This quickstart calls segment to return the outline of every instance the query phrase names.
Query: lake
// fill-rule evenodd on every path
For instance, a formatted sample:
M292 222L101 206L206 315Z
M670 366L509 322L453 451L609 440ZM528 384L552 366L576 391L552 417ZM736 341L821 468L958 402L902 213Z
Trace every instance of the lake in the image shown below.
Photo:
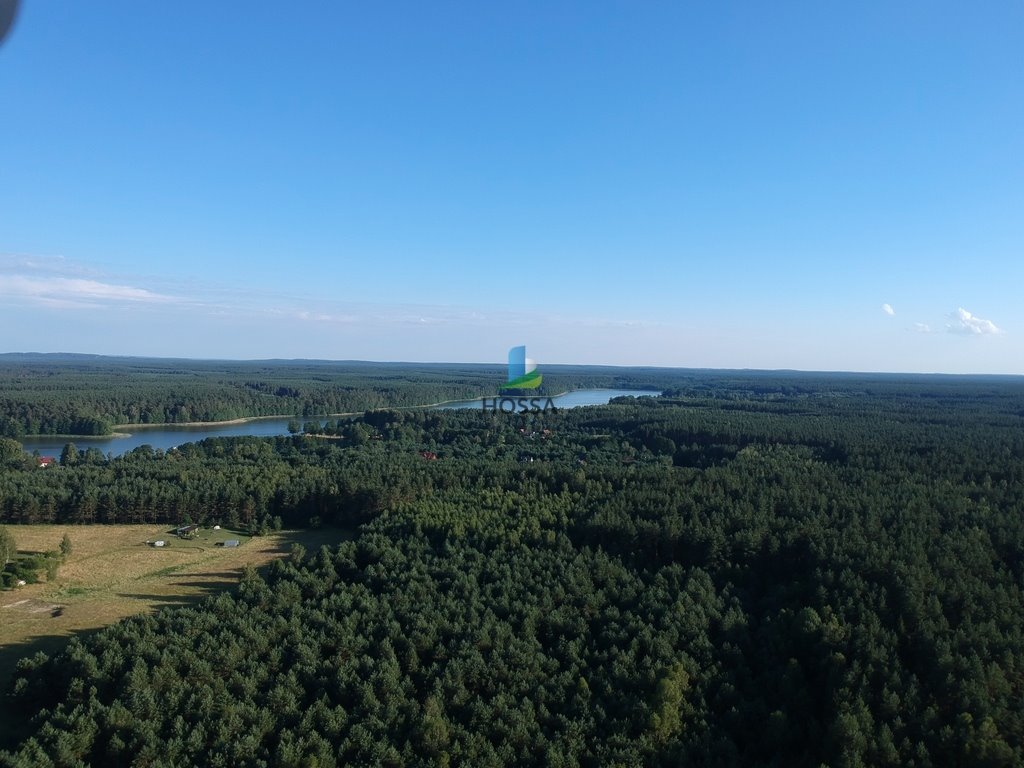
M185 426L165 425L133 425L122 428L131 430L131 435L116 437L50 437L26 438L19 440L27 452L38 450L40 454L58 457L66 443L74 442L81 452L92 446L117 456L147 444L154 448L166 450L185 443L199 441L209 437L255 436L269 437L288 434L287 425L293 418L301 423L318 420L322 423L327 417L276 417L260 418L234 424ZM651 396L659 394L655 391L616 389L586 389L566 393L551 399L557 408L567 408L606 404L613 398L623 396ZM465 409L481 407L480 399L449 402L435 407L441 409Z
M601 405L606 404L615 397L628 396L638 397L659 395L661 392L653 391L618 389L588 389L569 392L551 398L556 408L573 408L583 406ZM444 404L436 407L446 409L481 409L481 400L477 399L461 401ZM531 395L526 395L522 397L541 397L543 403L543 396ZM489 400L495 396L487 396ZM497 397L501 397L500 393Z

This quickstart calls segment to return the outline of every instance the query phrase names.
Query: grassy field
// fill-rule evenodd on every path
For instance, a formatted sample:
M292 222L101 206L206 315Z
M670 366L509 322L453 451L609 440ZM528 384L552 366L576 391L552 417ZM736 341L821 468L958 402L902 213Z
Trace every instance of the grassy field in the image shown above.
M244 565L262 566L274 558L286 555L296 541L314 553L322 544L335 544L350 534L340 529L285 531L255 538L231 531L202 530L195 540L179 540L164 526L140 525L109 525L81 526L40 525L10 527L20 551L57 550L64 532L70 536L73 553L60 568L57 579L0 592L0 690L5 688L19 658L41 650L52 652L61 646L69 635L94 630L122 618L164 606L185 605L215 591L234 586ZM223 548L215 544L228 539L239 539L238 548ZM169 545L158 549L145 542L162 539Z

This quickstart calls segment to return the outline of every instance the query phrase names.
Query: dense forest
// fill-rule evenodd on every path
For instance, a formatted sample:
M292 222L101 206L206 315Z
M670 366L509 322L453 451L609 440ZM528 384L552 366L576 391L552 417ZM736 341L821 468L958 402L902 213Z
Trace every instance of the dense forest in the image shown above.
M59 467L36 469L9 440L0 447L0 522L216 522L262 529L278 516L288 525L359 525L355 539L317 552L295 551L263 572L246 571L236 592L118 623L54 656L23 659L6 697L9 722L24 737L0 757L2 765L543 765L1004 766L1024 763L1024 384L1014 379L686 374L659 398L623 398L607 406L534 414L377 410L327 427L331 435L212 439L164 453L144 448L114 459L68 447Z
M359 412L379 408L407 407L494 394L506 374L502 366L305 361L265 361L243 362L118 358L78 355L0 354L0 436L17 437L40 434L106 435L118 424L186 423L271 415L304 416ZM613 369L594 367L552 366L545 369L544 395L587 386L655 388L667 377L653 369Z

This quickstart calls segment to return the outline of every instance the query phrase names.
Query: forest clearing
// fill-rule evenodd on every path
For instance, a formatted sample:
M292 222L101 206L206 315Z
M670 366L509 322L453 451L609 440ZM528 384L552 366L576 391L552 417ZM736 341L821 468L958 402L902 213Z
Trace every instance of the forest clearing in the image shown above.
M295 542L313 551L325 544L334 545L344 537L340 528L274 532L266 536L252 538L232 531L203 529L197 539L187 540L176 538L164 524L86 526L48 525L12 526L20 551L55 551L66 532L74 546L53 583L45 580L0 593L0 683L6 683L18 659L34 650L50 650L63 644L65 636L103 627L119 619L160 607L189 604L208 594L234 585L245 566L258 567L287 554ZM238 548L216 547L218 539L240 539ZM158 549L146 543L164 539L169 545Z

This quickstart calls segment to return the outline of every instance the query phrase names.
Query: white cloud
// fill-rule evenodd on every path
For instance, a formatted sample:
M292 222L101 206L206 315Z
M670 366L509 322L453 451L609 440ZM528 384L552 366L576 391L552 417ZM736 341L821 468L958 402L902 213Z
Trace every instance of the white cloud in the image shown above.
M132 303L163 304L179 301L174 297L133 286L101 282L89 279L44 276L0 275L0 296L16 299L26 299L37 303L63 307L94 307L99 305Z
M647 331L659 324L646 321L590 316L549 314L498 307L390 303L326 299L322 296L253 288L243 282L229 285L208 282L198 279L110 273L57 256L44 258L0 253L0 308L31 306L56 313L75 310L82 313L134 309L141 323L143 310L153 314L187 309L189 317L207 317L209 331L230 327L262 327L269 322L276 329L301 327L306 339L328 330L341 333L360 332L384 334L407 329L425 338L431 334L471 332L483 336L496 329L503 331L513 329L520 335L551 325L600 332L620 330Z
M931 333L932 331L931 327L929 324L918 322L914 323L914 327L917 332L924 333Z
M947 330L952 333L957 333L971 335L996 335L1003 332L992 321L980 318L963 308L959 308L952 316L953 322L947 325Z
M896 314L894 309L891 305L887 303L883 303L881 306L882 311L889 316L893 316Z
M102 276L100 272L91 266L70 261L61 255L0 253L0 273L17 274L42 274L66 277L98 278Z

